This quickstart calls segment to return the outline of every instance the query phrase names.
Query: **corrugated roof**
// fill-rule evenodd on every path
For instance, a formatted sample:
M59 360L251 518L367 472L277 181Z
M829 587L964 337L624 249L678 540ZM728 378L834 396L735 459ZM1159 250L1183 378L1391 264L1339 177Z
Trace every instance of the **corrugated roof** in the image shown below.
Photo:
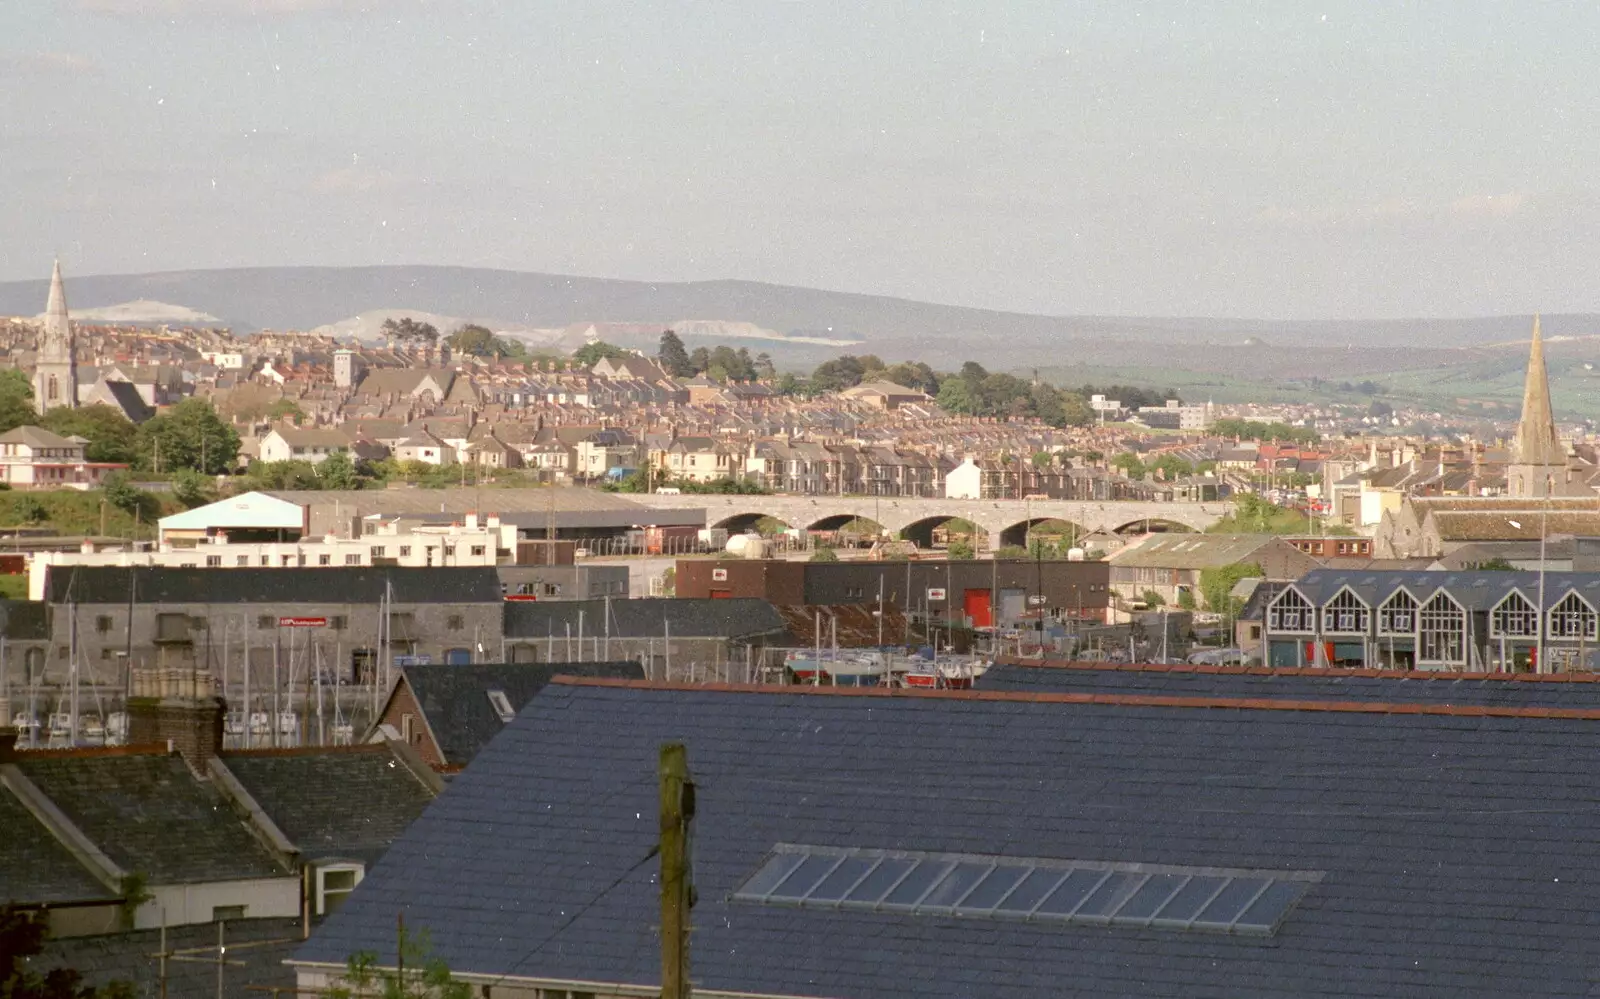
M202 530L210 528L229 528L301 530L304 525L305 513L302 506L267 493L252 491L162 518L157 522L161 530Z
M1110 564L1120 567L1148 567L1190 569L1218 567L1248 561L1263 548L1280 541L1273 535L1237 535L1173 533L1151 535L1138 544L1128 546L1109 556Z
M660 638L669 633L673 638L710 637L733 639L775 638L786 633L784 621L770 602L757 598L650 598L642 599L518 602L507 602L504 619L505 638L538 639L565 635L569 626L576 635L581 627L585 636L598 636L606 633L608 612L610 635L621 638Z
M311 602L340 604L379 603L388 589L394 604L465 603L500 603L503 599L495 567L281 567L193 568L138 566L51 566L46 575L46 600L54 605L74 601L85 604L168 603L206 604Z

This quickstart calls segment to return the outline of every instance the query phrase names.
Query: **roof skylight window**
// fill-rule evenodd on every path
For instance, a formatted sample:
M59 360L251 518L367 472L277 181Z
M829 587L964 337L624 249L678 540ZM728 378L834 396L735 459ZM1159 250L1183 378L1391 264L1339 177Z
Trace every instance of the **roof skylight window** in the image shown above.
M778 844L763 863L731 896L736 901L807 908L885 912L927 916L1021 920L1042 923L1197 931L1270 936L1307 890L1324 876L1320 873L1210 868L842 848Z

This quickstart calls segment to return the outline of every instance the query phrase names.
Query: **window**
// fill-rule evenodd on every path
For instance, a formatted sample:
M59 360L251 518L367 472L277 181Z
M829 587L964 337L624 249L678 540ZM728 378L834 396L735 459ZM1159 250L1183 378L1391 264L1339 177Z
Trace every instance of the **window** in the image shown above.
M482 557L485 553L485 546L481 545L475 545L471 547L471 555L475 557Z
M270 556L266 555L261 555L259 558L259 564L262 566L270 566Z
M156 642L186 642L190 640L191 620L188 615L173 613L157 613Z
M1399 590L1382 605L1379 616L1379 632L1386 634L1412 634L1415 630L1416 602L1406 590Z
M557 596L560 592L560 588L559 584L553 583L544 583L544 595L549 596Z
M1464 611L1442 590L1434 596L1419 612L1419 661L1457 664L1465 662L1465 645L1463 632L1465 623Z
M1548 635L1552 638L1583 639L1593 641L1596 637L1596 613L1584 600L1575 593L1570 593L1549 611Z
M347 617L343 615L337 615L328 618L328 627L333 630L344 630L348 627Z
M1349 589L1341 589L1336 595L1323 609L1323 631L1328 632L1351 633L1364 633L1368 630L1370 614L1366 604Z
M444 556L448 558L450 557L454 557L455 553L455 545L446 545L444 548Z
M257 628L263 630L275 628L277 623L275 617L270 615L260 615L257 619Z
M318 559L318 564L321 566L327 566L331 565L331 554L319 554Z
M409 744L413 742L415 726L415 716L410 713L403 713L401 717L401 738L403 742Z
M1517 591L1513 591L1494 608L1491 617L1491 636L1496 638L1505 637L1535 637L1537 633L1538 615L1532 604Z
M249 564L249 556L245 555L236 556L236 566L241 567L247 567Z
M106 615L96 616L95 626L96 632L105 633L111 631L114 625L113 618Z
M246 917L247 905L232 905L230 906L214 906L212 910L212 922L218 922L240 920Z
M399 546L399 557L410 557L413 548L409 545Z
M1031 922L1271 936L1303 893L1323 878L1322 873L1208 868L802 846L779 844L749 879L732 894L735 901L835 910L880 911L928 916L1027 920Z
M504 691L500 689L492 689L487 691L487 696L492 706L503 723L509 723L515 716L516 712L512 707Z
M353 553L345 555L345 565L361 565L361 556L357 553Z
M1285 590L1269 605L1268 616L1268 627L1275 632L1311 632L1314 628L1314 612L1309 602L1293 587Z
M370 554L371 558L376 559L385 557L386 550L385 546L373 546L370 550Z
M208 555L206 558L206 563L207 567L221 567L222 563L222 556L218 555Z
M464 626L464 619L462 615L456 614L452 614L447 617L446 627L450 630L462 630Z
M364 866L356 864L325 865L316 869L316 894L317 914L325 916L337 910L364 877Z

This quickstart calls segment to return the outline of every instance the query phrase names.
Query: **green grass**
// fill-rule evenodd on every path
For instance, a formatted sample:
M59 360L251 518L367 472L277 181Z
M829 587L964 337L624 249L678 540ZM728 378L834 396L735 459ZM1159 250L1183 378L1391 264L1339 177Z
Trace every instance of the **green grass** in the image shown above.
M14 526L48 526L63 535L100 535L102 531L102 491L58 490L54 491L16 491L0 492L0 524ZM152 539L156 533L154 519L183 510L182 504L169 494L146 494L149 498L137 524L135 516L108 503L103 505L104 532L107 536L133 538Z

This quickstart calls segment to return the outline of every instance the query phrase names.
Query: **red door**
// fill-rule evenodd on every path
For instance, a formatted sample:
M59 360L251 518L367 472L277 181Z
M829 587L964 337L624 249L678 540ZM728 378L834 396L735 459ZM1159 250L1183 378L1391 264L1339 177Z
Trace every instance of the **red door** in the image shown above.
M717 599L732 598L731 590L725 589L713 589L709 591L710 598Z
M964 593L964 613L970 620L973 627L989 627L993 624L991 597L991 589L967 589Z

